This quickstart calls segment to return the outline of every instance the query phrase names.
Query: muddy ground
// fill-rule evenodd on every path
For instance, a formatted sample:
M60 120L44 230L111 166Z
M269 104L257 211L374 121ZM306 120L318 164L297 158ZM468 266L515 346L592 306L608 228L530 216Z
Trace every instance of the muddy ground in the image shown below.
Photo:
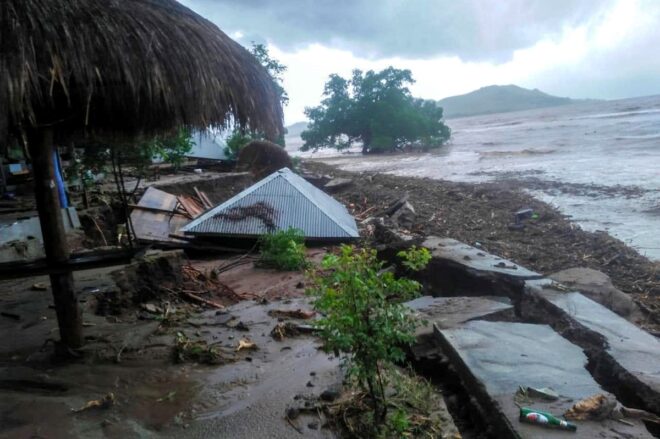
M362 220L377 216L389 205L407 194L417 215L410 231L418 234L450 237L514 261L526 267L546 275L572 267L589 267L608 274L616 287L631 295L645 312L645 318L636 323L655 334L660 334L660 263L651 261L623 243L604 232L587 232L578 227L556 209L524 192L509 181L477 184L402 177L384 174L346 172L317 161L305 161L304 168L311 173L351 179L353 183L338 189L333 195L347 204L355 215ZM526 220L524 229L510 228L514 222L513 213L524 208L532 208L538 218ZM590 188L575 188L575 190L586 190Z
M110 267L74 273L84 319L85 344L78 357L64 362L54 362L52 341L57 338L57 325L46 275L0 282L0 377L0 438L125 438L170 437L202 438L217 437L246 438L261 437L286 438L296 436L323 438L336 437L323 418L312 409L287 422L287 409L314 403L325 389L340 389L341 377L338 360L318 349L319 341L308 332L276 339L270 333L282 321L307 326L310 320L272 313L281 310L311 310L311 306L304 292L304 274L257 268L250 258L224 271L218 269L236 262L236 258L217 257L194 261L170 251L165 259L160 252L146 257L155 263L141 266ZM179 349L182 340L191 345L212 349L213 356L188 358L190 352ZM113 393L113 403L106 407L74 412L89 402ZM197 296L226 307L217 308L189 300L179 292L193 290ZM205 277L214 269L221 271L215 278L222 288L217 288ZM311 261L323 257L323 250L310 250ZM255 343L242 349L241 342Z
M323 407L342 395L342 371L338 358L322 350L321 341L313 335L310 324L317 316L305 291L305 273L259 268L254 255L223 256L189 259L180 251L148 252L144 258L129 265L75 272L74 276L83 312L85 344L75 358L57 362L52 355L58 328L46 275L0 282L0 377L0 438L138 438L161 437L184 438L341 438L336 426L326 418ZM317 264L331 248L323 247L308 249L307 259ZM437 410L443 414L447 431L454 437L457 431L443 402ZM86 404L106 397L113 401L106 406L85 409ZM189 299L188 291L207 302ZM321 394L336 394L329 400Z
M271 309L310 308L304 296L305 280L301 273L277 272L256 267L253 258L217 256L185 260L187 278L177 278L176 273L143 271L136 278L115 273L121 266L76 273L76 283L84 310L87 345L83 357L69 364L52 363L50 341L57 333L50 290L33 290L33 284L48 283L44 276L0 283L0 329L4 336L0 344L0 437L336 437L317 414L287 421L285 415L290 405L310 403L324 390L341 381L337 361L318 349L318 340L308 333L279 342L269 334L279 319L268 314ZM349 174L316 162L305 162L305 168L313 173L350 178L353 184L338 189L333 195L347 204L360 222L368 242L372 231L365 220L379 215L386 207L407 193L416 213L409 232L452 237L545 274L576 266L590 267L609 274L617 287L632 295L647 312L640 325L659 334L660 267L607 234L584 232L554 209L504 182L474 185L373 174ZM214 202L221 202L251 183L249 175L186 174L162 177L160 181L149 182L174 193L189 193L193 185L206 192ZM104 245L101 232L110 245L116 243L118 216L116 204L93 208L89 215L97 221L84 224L89 247ZM214 346L226 357L227 364L202 365L195 361L176 362L173 351L180 333L188 340ZM72 413L75 409L112 391L116 399L111 408ZM538 217L526 220L523 229L511 229L514 211L531 207ZM182 290L192 290L203 299L228 307L219 309L181 299ZM257 343L258 351L236 350L243 338ZM310 250L311 259L319 261L326 249ZM111 194L111 186L97 195Z

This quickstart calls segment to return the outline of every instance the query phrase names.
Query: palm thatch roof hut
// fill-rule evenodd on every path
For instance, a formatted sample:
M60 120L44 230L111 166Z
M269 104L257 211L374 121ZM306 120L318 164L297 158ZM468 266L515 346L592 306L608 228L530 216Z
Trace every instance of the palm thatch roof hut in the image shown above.
M271 78L254 57L210 22L173 0L1 0L0 5L0 144L12 137L26 139L33 164L37 200L46 253L51 266L65 266L69 258L61 216L48 214L60 210L55 186L52 153L53 143L80 135L123 139L166 132L182 126L204 129L210 126L222 127L231 122L262 131L274 139L282 132L282 112L277 91ZM82 344L81 318L73 288L71 272L50 275L63 345L73 348Z
M58 124L57 132L68 135L64 128L111 136L159 133L180 126L204 129L210 126L222 126L232 119L244 126L276 136L282 130L282 112L277 92L270 77L251 54L210 22L173 0L3 0L0 4L0 102L4 103L0 115L0 141L11 129Z

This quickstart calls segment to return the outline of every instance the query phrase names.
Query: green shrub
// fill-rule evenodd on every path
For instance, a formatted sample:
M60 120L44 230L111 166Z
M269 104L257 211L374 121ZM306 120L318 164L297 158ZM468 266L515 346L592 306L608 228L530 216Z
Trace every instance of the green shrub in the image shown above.
M306 258L306 249L304 243L304 235L300 229L290 228L285 231L283 230L261 236L259 241L261 251L260 264L264 266L275 268L281 270L298 270L306 268L308 264Z
M312 285L309 291L315 298L315 307L325 316L316 323L326 347L342 358L347 367L347 377L355 381L371 397L374 426L382 425L387 415L385 389L388 383L382 369L393 363L402 361L406 358L401 346L410 345L414 340L414 333L417 323L412 314L401 302L416 297L421 287L417 281L397 277L390 270L382 270L384 264L377 259L375 250L359 249L344 245L338 254L327 255L322 262L323 272L311 273ZM428 249L413 249L398 253L408 270L419 270L431 260ZM399 416L396 423L403 429L404 420Z
M253 140L260 139L263 137L257 134L239 129L235 129L230 136L226 139L226 146L224 150L225 156L230 160L237 160L240 152L245 146Z

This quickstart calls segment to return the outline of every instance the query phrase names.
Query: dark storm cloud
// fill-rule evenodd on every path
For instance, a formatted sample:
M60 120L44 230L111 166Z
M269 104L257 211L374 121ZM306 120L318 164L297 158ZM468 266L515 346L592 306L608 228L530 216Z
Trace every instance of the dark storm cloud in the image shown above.
M242 43L268 40L284 50L300 48L313 43L349 50L359 57L376 58L395 56L407 58L427 58L439 55L456 55L466 60L507 60L514 50L531 46L540 39L557 35L566 27L582 24L613 2L609 0L330 0L180 0L185 4L215 22L227 33L242 32Z

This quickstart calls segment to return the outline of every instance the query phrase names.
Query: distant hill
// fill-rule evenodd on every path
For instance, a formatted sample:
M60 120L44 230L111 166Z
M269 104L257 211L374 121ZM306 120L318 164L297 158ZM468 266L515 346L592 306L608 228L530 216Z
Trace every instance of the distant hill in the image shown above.
M287 133L287 138L288 136L295 137L299 137L302 132L303 131L307 129L308 122L304 121L300 121L302 122L297 122L293 124L286 127Z
M308 122L302 121L293 124L286 127L287 133L285 136L286 149L289 153L296 152L301 148L304 142L303 142L300 136L301 132L307 129Z
M452 118L486 114L508 112L564 105L584 101L549 95L537 89L530 90L514 85L491 85L463 95L448 97L437 102L444 108L444 117Z

